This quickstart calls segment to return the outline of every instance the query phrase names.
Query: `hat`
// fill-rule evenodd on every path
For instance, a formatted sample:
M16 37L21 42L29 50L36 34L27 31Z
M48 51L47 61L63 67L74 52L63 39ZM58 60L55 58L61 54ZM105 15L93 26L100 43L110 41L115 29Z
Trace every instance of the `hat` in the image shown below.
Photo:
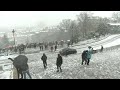
M88 48L91 48L91 46L88 46Z

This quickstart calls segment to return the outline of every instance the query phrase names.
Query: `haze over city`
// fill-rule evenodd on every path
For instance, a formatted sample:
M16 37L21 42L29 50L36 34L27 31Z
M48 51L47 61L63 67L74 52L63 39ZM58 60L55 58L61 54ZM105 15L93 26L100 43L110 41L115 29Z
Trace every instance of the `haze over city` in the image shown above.
M6 29L6 31L10 29L12 29L18 27L30 27L39 25L42 29L43 28L47 26L53 26L58 24L64 19L74 19L72 20L76 19L76 15L79 15L81 11L0 11L0 29L1 27L0 31L3 31ZM94 16L107 17L111 17L111 16L114 11L90 11L92 12ZM3 30L2 29L3 27Z
M0 79L120 79L120 12L116 11L58 11L0 11Z

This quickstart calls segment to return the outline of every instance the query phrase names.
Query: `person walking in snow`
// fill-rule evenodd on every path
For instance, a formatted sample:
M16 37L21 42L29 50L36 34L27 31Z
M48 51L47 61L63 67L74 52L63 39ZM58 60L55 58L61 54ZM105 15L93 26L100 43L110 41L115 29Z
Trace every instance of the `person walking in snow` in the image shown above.
M85 65L86 65L88 61L87 56L88 50L84 50L82 53L81 58L82 56L82 64L81 64L82 66L85 61Z
M87 65L89 65L92 54L93 50L91 46L89 46L88 49L89 49L87 53Z
M55 48L55 52L57 48L57 43L54 48Z
M21 69L20 67L21 71L22 69L23 79L26 79L26 73L28 75L31 80L32 78L30 74L29 69L28 63L27 65L24 65Z
M103 52L103 46L101 44L101 48L100 52Z
M47 67L47 57L44 52L43 55L41 58L41 59L43 62L44 69L48 68Z
M51 48L51 52L53 52L53 46L51 46L50 50Z
M61 65L63 64L63 60L61 55L59 53L58 55L56 63L57 67L57 72L60 72L58 71L62 72Z

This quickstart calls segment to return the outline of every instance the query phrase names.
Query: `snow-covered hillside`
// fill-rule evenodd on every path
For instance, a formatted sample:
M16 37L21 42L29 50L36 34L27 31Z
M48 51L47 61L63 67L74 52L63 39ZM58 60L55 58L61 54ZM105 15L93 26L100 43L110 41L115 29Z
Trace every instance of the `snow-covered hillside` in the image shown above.
M10 57L13 58L17 56L18 55L10 55L8 56L1 56L0 59L0 79L13 79L13 66L11 61L7 59Z
M56 61L57 53L58 53L60 49L55 52L46 51L42 51L38 53L28 54L25 55L29 58L29 60L30 72L34 80L35 79L48 79L46 78L53 79L73 79L80 79L89 78L87 79L94 78L120 78L119 73L120 75L119 70L120 67L119 62L119 57L120 53L118 53L119 51L106 52L94 54L92 57L90 64L90 66L81 65L81 54L80 54L83 50L87 49L89 45L93 47L95 49L100 49L100 47L102 44L104 48L113 46L114 45L119 45L120 43L120 35L118 34L116 35L112 35L98 41L94 40L91 39L91 40L84 41L74 45L73 45L72 49L73 48L77 49L78 53L78 54L67 56L69 57L63 57L63 67L62 65L63 72L61 73L57 73L56 70ZM1 56L0 59L0 78L3 79L12 79L13 77L13 72L12 67L13 69L12 62L8 60L8 57L14 58L18 55L11 55L9 56ZM43 53L47 53L46 54L48 57L48 66L47 70L44 70L43 68L43 64L40 58L42 58L41 57ZM110 73L111 70L115 72Z

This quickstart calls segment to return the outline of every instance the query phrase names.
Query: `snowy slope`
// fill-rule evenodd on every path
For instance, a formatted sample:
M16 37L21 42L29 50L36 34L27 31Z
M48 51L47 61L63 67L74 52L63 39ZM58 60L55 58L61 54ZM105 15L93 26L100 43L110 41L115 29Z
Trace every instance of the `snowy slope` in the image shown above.
M45 71L43 68L43 64L40 58L42 54L37 53L33 55L28 55L29 60L30 60L29 64L30 68L30 72L34 80L35 79L117 79L115 78L120 79L120 60L119 62L120 57L120 53L116 52L118 51L115 51L111 52L105 52L93 55L89 66L83 65L82 67L81 62L81 55L77 54L68 56L69 57L63 57L63 63L62 67L63 71L62 73L57 73L56 70L56 63L55 65L57 55L56 53L52 53L48 52L46 54L48 57L48 67Z
M11 61L7 59L10 57L13 58L17 56L18 55L10 55L8 56L1 56L0 59L0 79L13 79L13 66Z
M71 55L67 57L63 57L64 61L63 67L62 68L64 69L63 73L60 74L56 73L56 65L55 65L57 54L59 51L59 50L55 52L43 51L42 51L39 53L27 54L27 56L29 59L30 72L31 72L33 79L39 79L54 78L52 79L58 78L62 79L67 78L98 78L102 78L100 77L99 77L98 73L101 74L95 70L97 70L101 68L103 69L103 65L107 65L105 64L102 65L102 63L105 63L104 60L107 61L107 56L101 61L100 55L98 56L98 55L94 56L93 61L90 62L92 63L90 67L82 66L80 64L81 61L80 56L79 54L73 55ZM119 45L120 43L120 35L118 34L116 35L112 35L104 39L94 43L91 43L92 41L89 40L79 43L78 44L73 46L72 48L76 48L78 52L82 52L85 48L86 50L88 46L89 45L93 46L94 49L100 49L100 45L102 44L104 48L113 46L114 45ZM13 58L17 56L18 55L11 55L9 56L1 56L0 59L0 79L13 79L13 74L12 67L13 69L12 62L8 60L9 57ZM44 52L48 55L48 67L50 67L46 70L43 69L43 64L41 60L40 59L42 55ZM104 53L105 55L109 55L111 54ZM100 65L95 65L95 63L97 63ZM112 65L110 63L110 61L108 65ZM95 72L90 72L93 70ZM94 77L92 77L95 75L96 73L96 76ZM100 72L104 74L102 71ZM88 43L89 41L89 44L86 43ZM99 57L99 59L97 58L98 57ZM94 67L96 68L93 68ZM79 73L76 73L77 72ZM84 72L86 73L83 73ZM93 76L92 75L93 73Z

